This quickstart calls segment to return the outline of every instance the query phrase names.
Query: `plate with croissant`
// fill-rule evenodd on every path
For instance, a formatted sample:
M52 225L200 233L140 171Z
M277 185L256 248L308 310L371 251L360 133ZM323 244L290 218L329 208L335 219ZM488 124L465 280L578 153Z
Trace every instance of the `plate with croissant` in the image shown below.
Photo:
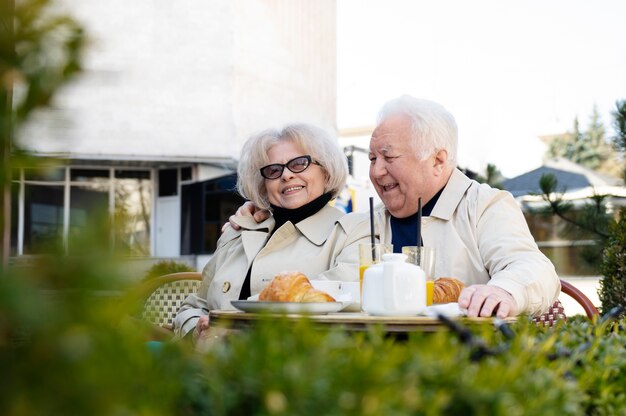
M303 274L299 272L284 272L274 277L270 283L259 293L258 301L250 300L243 300L231 301L231 304L236 308L245 312L261 312L294 313L321 314L341 311L346 306L344 302L338 302L326 292L314 288L308 278Z
M341 302L274 302L262 301L238 300L231 302L234 307L244 312L257 313L267 312L274 313L301 314L325 314L334 312L338 312L343 309L345 305Z

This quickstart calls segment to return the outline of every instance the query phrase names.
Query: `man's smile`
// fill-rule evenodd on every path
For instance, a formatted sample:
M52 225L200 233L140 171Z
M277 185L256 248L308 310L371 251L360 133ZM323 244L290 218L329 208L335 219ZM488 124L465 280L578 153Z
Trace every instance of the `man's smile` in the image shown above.
M398 183L392 183L390 184L382 184L378 185L384 190L382 191L386 192L390 191L398 187Z

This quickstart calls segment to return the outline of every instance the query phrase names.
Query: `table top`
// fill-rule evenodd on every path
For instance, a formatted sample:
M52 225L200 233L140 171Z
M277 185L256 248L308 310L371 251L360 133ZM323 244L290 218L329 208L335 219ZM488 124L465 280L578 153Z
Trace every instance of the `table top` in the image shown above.
M251 326L259 320L272 316L285 318L289 320L308 319L317 325L324 327L338 327L352 331L366 331L376 325L382 325L386 332L404 333L411 332L433 332L447 329L446 325L437 318L422 316L373 316L363 312L343 312L323 314L263 314L243 312L236 310L212 310L209 314L211 326L218 326L236 329L243 329ZM455 317L463 324L493 324L493 318L479 318ZM517 318L506 318L504 322L513 322Z

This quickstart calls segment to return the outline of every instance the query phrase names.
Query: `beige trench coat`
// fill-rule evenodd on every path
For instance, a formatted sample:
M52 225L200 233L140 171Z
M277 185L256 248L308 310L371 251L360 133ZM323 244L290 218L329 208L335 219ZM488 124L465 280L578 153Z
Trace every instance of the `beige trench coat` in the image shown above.
M300 271L312 279L321 279L351 281L358 281L358 244L370 242L369 223L361 221L361 217L347 217L343 211L327 205L317 213L295 225L288 221L267 240L275 223L272 217L257 225L251 217L236 218L243 231L236 231L229 227L219 239L216 252L203 270L203 282L197 293L187 297L176 315L173 329L181 337L194 328L199 316L208 314L209 309L232 309L231 300L238 300L249 266L253 264L251 274L251 294L258 294L275 275L283 271Z
M498 286L511 293L517 304L518 311L536 315L543 313L553 304L560 292L560 281L551 262L538 248L530 232L524 216L511 194L471 180L459 170L455 169L429 217L422 218L422 236L424 245L436 247L436 265L435 276L440 277L455 277L469 284L486 284ZM382 204L376 207L376 224L382 242L391 243L390 216Z

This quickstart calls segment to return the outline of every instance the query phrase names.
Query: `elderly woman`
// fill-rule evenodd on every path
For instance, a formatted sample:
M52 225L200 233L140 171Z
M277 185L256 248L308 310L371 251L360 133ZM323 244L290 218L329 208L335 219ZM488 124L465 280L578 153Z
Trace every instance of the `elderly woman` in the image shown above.
M212 309L232 309L231 300L246 299L251 295L258 294L275 275L283 271L300 271L312 279L358 280L358 244L369 242L369 228L361 223L343 220L344 212L328 204L344 189L348 173L346 157L336 143L322 130L311 125L293 124L278 130L267 130L250 138L243 146L238 168L238 192L259 207L270 210L273 215L259 224L251 217L240 217L233 219L241 229L227 228L218 241L217 250L203 271L204 280L198 292L187 297L177 314L174 325L176 334L183 337L196 327L196 336L208 327L208 311Z

